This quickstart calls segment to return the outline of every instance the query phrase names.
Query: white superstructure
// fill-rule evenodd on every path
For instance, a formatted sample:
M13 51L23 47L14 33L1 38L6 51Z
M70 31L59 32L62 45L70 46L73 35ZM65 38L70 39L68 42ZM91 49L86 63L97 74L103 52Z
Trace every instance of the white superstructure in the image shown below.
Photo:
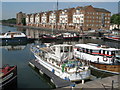
M58 45L52 45L54 46L40 48L39 46L35 46L31 48L31 49L35 56L38 60L37 62L44 66L46 68L50 71L54 73L56 75L63 79L67 79L71 81L76 81L80 80L87 79L90 77L90 73L89 66L79 61L73 57L73 47L74 46L65 44L62 44Z
M108 64L112 64L116 62L117 61L116 58L117 54L119 51L119 49L111 48L104 45L101 45L89 43L90 44L76 44L74 48L74 56L83 60L85 60L98 63Z
M7 38L16 38L25 37L26 39L26 35L24 33L20 32L7 32L5 33L1 35L0 34L0 39Z

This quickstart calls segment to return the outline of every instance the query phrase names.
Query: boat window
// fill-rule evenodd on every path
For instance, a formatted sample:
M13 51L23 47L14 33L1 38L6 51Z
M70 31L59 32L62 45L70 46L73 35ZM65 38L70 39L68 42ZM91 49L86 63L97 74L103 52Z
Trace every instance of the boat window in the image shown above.
M97 55L99 55L99 50L94 50L93 49L92 54Z
M113 51L112 50L111 55L115 55L115 51Z
M105 50L103 50L103 54L105 54Z
M55 47L52 47L52 50L55 51Z
M16 33L16 35L21 35L21 33Z
M79 48L77 48L77 51L79 51Z
M9 35L11 35L11 33L6 34Z
M69 47L64 47L64 52L68 52L69 51Z
M107 51L107 55L109 55L109 51Z
M82 51L85 52L85 48L83 48Z
M115 51L116 54L120 54L120 51Z
M99 54L101 54L101 50L99 50Z
M88 51L90 50L86 49L86 53L88 53Z
M77 51L83 52L83 49L81 48L77 48Z
M71 53L73 51L73 47L71 45L70 50Z
M88 49L88 53L90 54L90 49Z
M70 52L68 51L72 52L73 48L68 46L66 48L65 46L63 50L63 47L61 47L61 51L62 53L64 49L64 52Z
M92 55L92 50L90 48L90 52Z

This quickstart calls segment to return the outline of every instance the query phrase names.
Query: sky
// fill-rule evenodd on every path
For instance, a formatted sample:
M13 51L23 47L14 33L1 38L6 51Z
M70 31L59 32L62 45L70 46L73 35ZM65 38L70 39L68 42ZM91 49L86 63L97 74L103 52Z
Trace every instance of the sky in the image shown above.
M13 2L16 0L9 0L9 2L6 0L4 0L4 3L2 0L2 6L1 5L0 3L0 7L2 7L2 12L2 17L0 18L5 19L14 18L16 17L16 13L20 12L20 11L27 14L40 12L43 11L54 10L56 9L56 5L57 5L55 1L53 2L38 2L35 0L34 1L33 3L32 0L30 1L32 2L28 2L26 0L24 0L25 1L26 1L26 2L20 2L19 0L17 1L19 2ZM109 2L73 2L69 0L71 2L64 2L60 1L59 3L59 7L57 8L62 9L74 7L81 6L91 5L95 7L96 8L103 8L108 10L113 14L118 13L118 2L116 1L117 2L112 2L109 0ZM86 0L89 1L91 0ZM43 0L45 1L47 0ZM105 1L107 0L103 0Z

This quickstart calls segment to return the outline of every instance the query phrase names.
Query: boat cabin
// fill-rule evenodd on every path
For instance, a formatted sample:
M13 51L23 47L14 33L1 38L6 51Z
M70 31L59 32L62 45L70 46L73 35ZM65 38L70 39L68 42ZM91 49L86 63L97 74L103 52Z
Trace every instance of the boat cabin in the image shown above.
M105 48L105 45L101 46L102 45L92 44L94 45L90 44L92 45L88 44L76 44L74 48L74 52L75 56L76 56L82 59L89 60L94 62L109 63L113 63L115 60L116 56L119 51L119 49L111 48L110 48L106 46Z
M59 57L59 60L57 61L61 61L62 59L62 61L66 58L68 58L69 59L73 57L73 53L72 55L73 51L73 46L71 45L64 44L60 44L58 45L54 45L50 47L53 52L54 52L55 56Z
M27 36L23 33L19 32L9 32L5 33L3 36L2 34L3 38L7 38L20 37L25 37Z

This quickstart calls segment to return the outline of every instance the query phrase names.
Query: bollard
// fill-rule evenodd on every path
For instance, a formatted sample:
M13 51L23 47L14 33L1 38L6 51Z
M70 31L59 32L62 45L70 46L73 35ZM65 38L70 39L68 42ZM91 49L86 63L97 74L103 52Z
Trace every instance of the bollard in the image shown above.
M84 84L84 80L82 80L82 84Z

